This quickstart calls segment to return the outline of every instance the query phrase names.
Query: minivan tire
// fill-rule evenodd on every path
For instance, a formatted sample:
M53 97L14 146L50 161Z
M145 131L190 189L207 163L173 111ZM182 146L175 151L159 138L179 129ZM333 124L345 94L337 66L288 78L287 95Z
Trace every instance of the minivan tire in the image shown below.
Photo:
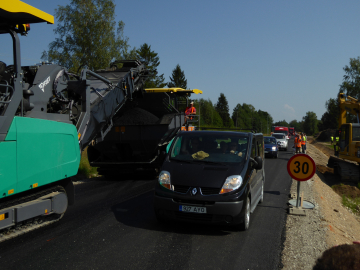
M245 210L243 215L243 221L239 226L240 230L245 231L249 228L250 220L250 199L251 198L247 197L245 203Z

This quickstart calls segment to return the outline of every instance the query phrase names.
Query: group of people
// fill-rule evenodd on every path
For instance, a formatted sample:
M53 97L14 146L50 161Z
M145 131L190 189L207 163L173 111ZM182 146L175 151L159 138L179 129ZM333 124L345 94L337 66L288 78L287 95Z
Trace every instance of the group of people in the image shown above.
M297 133L295 136L294 141L294 152L297 153L302 153L306 154L306 146L307 138L305 133L301 134Z
M337 135L335 138L335 142L338 143L339 142L339 138ZM334 136L331 136L331 144L335 143L334 142Z

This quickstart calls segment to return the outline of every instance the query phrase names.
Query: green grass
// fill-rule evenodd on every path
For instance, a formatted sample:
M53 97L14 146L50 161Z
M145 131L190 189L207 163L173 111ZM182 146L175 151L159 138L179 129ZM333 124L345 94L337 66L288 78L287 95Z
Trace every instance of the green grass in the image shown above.
M87 149L86 149L82 152L81 157L81 159L79 167L78 174L82 174L83 175L87 178L97 177L98 176L97 169L96 167L91 167L88 160L87 155Z
M352 199L344 195L342 197L342 204L347 207L354 213L358 215L360 214L360 198L358 198Z

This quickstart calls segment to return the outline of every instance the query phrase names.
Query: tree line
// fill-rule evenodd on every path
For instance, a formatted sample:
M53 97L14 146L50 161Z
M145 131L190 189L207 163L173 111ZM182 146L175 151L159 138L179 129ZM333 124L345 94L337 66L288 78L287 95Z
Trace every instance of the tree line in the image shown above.
M234 108L231 114L229 108L227 99L224 93L221 93L215 105L210 99L205 99L201 98L194 101L194 104L197 109L197 112L200 116L200 127L216 127L233 129L252 130L268 134L271 132L271 127L275 122L269 113L261 110L256 110L253 105L244 103L242 104L238 103Z
M151 45L144 43L139 48L131 47L129 43L129 38L124 35L125 24L123 21L115 22L115 2L111 0L71 0L68 5L60 6L54 11L58 24L54 31L56 36L55 40L49 44L49 49L43 52L41 57L43 61L49 61L65 67L71 72L77 73L85 66L92 70L97 70L109 67L110 63L120 60L139 59L149 70L150 75L145 84L145 88L166 87L177 87L188 89L185 74L178 63L172 71L169 82L165 82L164 74L158 74L158 68L160 61L159 54L152 50ZM248 129L254 129L261 132L270 133L273 118L267 112L256 110L251 104L237 104L230 116L227 98L221 93L217 103L213 104L211 100L199 99L194 102L201 116L200 126Z

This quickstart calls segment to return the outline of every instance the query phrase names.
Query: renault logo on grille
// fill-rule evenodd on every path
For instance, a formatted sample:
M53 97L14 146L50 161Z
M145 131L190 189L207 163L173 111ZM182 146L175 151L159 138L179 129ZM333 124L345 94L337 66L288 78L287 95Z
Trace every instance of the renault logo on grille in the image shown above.
M191 192L192 192L192 195L196 195L197 191L197 188L193 188Z

